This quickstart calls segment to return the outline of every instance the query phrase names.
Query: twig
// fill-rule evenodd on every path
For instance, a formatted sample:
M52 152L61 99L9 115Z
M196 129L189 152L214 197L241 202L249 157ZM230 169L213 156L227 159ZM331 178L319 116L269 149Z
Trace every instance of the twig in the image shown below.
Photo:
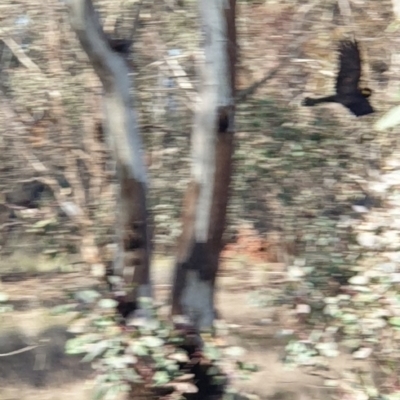
M238 93L236 97L236 101L237 103L245 101L248 97L255 93L258 88L268 81L273 78L280 69L282 66L284 62L282 60L273 70L268 72L263 78L258 81L257 81L247 88L242 90Z
M48 172L47 168L33 153L28 151L24 145L20 143L20 149L19 149L23 156L30 164L36 172L41 173Z
M23 223L18 221L19 222L13 222L5 223L1 225L0 226L0 231L4 229L5 228L19 225L23 225Z
M139 23L140 12L143 5L143 0L140 0L138 5L137 6L137 10L134 21L133 28L131 33L130 38L133 42L135 36Z
M28 57L20 47L12 38L4 37L2 35L0 30L0 37L1 39L7 46L22 65L23 65L28 69L33 70L39 72L41 72L40 68Z
M0 353L0 357L6 357L15 355L19 354L32 350L41 346L43 345L30 345L18 350L13 351L8 353Z
M287 62L289 60L297 57L297 54L300 53L301 45L308 37L308 35L300 37L296 40L292 42L289 46L288 52L290 56L283 58L273 70L268 72L263 78L258 81L254 83L249 87L239 92L236 96L236 102L243 102L250 96L260 87L266 82L273 78L277 73ZM317 2L310 4L306 5L302 13L302 15L297 18L296 17L296 21L301 21L296 23L292 30L301 30L305 22L305 19L308 13L313 9Z

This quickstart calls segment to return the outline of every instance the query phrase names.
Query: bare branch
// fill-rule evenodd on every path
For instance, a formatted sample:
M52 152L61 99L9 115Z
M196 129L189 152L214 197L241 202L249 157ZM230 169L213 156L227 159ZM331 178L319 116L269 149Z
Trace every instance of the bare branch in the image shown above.
M297 57L301 50L301 46L307 39L309 35L302 35L296 40L291 43L288 49L288 54L283 58L280 61L276 67L266 73L265 76L245 89L240 91L236 96L236 102L244 102L249 97L255 93L257 89L261 87L265 83L271 79L292 59ZM316 4L315 2L310 4L306 4L301 10L300 15L296 19L294 25L291 30L294 31L300 31L305 23L307 14L313 9Z
M15 41L11 38L7 37L3 37L0 30L0 37L2 41L6 44L11 51L21 64L25 66L26 68L34 71L41 72L40 68L29 58Z
M0 354L0 357L7 357L23 353L29 351L33 350L34 349L39 347L41 345L30 345L32 346L27 346L21 349L16 350L11 352L5 353Z
M137 9L133 25L133 28L130 36L130 40L134 40L136 33L137 29L139 25L140 12L143 5L143 0L140 0L138 4L137 5Z

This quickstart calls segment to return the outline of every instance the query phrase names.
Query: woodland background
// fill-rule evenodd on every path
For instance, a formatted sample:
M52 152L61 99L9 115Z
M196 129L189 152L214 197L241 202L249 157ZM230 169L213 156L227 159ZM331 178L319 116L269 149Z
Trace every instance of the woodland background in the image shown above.
M398 296L399 269L400 167L398 129L376 133L372 126L379 116L399 103L400 38L392 1L352 0L350 17L339 1L285 1L238 1L237 29L239 50L238 91L243 90L265 77L265 83L252 95L237 103L235 164L225 248L218 289L218 308L233 330L228 339L248 349L247 360L257 363L261 369L246 382L237 382L239 388L267 399L333 398L364 399L399 395L399 340L400 300ZM90 383L88 366L64 354L68 314L54 315L54 307L65 303L70 293L90 286L95 278L86 267L88 262L101 269L110 259L114 236L115 202L113 188L112 164L99 128L101 88L68 23L64 3L53 0L38 2L30 0L1 4L0 51L0 193L1 295L5 299L0 326L0 353L6 353L38 343L46 344L31 351L0 358L0 399L58 399L67 396L87 399ZM176 240L179 235L182 196L189 179L189 152L192 112L188 106L197 84L194 66L199 30L196 1L143 1L142 5L130 62L135 73L137 109L146 150L150 179L149 203L155 222L156 262L152 272L158 299L165 299ZM364 78L374 92L371 101L377 113L358 119L336 104L305 110L299 103L306 94L325 94L332 91L337 61L336 40L353 33L359 41L365 63ZM115 27L122 38L131 31L138 3L116 1L96 1L105 29ZM66 209L77 203L83 211L84 231L67 217ZM289 373L284 368L288 363L295 368Z

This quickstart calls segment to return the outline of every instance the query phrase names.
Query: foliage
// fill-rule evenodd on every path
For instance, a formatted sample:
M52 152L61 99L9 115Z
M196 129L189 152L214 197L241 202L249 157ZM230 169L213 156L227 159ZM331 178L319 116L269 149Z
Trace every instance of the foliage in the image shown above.
M295 337L287 344L285 362L291 366L300 366L317 374L330 370L330 377L325 379L326 385L351 398L397 397L399 363L398 322L398 228L388 209L396 209L400 199L396 188L399 176L397 155L387 147L396 133L383 133L377 138L386 156L382 161L381 172L365 177L356 159L366 160L358 153L364 145L351 148L342 135L346 128L333 125L332 121L327 121L316 111L320 119L314 119L306 135L303 130L297 137L280 141L278 135L273 140L265 138L262 146L252 146L252 161L245 156L250 150L240 143L236 158L247 162L242 168L241 184L234 185L236 191L242 190L252 203L254 210L257 203L255 199L261 185L267 188L274 187L274 182L280 182L280 190L276 195L273 215L268 218L270 222L280 219L280 226L284 225L285 239L289 241L288 232L302 232L293 236L300 237L301 249L295 253L299 258L291 257L280 290L268 285L260 289L257 295L259 306L270 308L288 306L297 322L291 335ZM260 102L259 115L253 111L255 121L264 113L274 131L288 123L287 114L277 111L274 105L264 106L265 102ZM350 360L343 371L332 370L332 359L348 356ZM366 372L356 363L361 360L376 372ZM309 182L309 191L299 184L299 178ZM334 195L330 198L329 180L335 185ZM286 244L281 240L280 245L284 250ZM326 198L318 200L319 194ZM369 130L367 123L363 131ZM308 180L306 173L313 178ZM325 178L320 181L321 173Z
M235 378L246 376L257 368L241 361L244 349L218 344L213 334L203 334L204 347L201 351L199 344L192 344L197 335L188 333L187 327L175 325L159 317L157 309L148 298L140 299L143 312L147 317L134 317L124 326L115 312L116 301L101 294L93 289L76 293L76 308L78 312L69 330L77 335L66 343L66 353L71 354L84 354L82 361L91 363L96 372L95 389L95 399L113 398L122 392L133 392L136 397L138 393L173 394L177 397L200 391L210 394L213 386L222 388ZM201 381L201 367L209 378L209 383ZM231 371L229 377L225 371Z
M12 305L8 304L9 297L6 293L0 292L0 314L12 311Z

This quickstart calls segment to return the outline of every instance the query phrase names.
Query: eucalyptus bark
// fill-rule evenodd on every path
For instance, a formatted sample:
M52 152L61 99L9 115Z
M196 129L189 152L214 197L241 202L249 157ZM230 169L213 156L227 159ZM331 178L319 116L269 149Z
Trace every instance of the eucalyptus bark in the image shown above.
M400 19L400 0L392 0L392 8L394 15L396 19Z
M219 263L219 257L222 246L222 236L224 231L232 170L235 72L236 51L235 0L199 0L203 31L205 59L202 68L200 100L195 111L194 124L192 135L192 161L191 172L192 178L185 196L182 215L183 229L178 243L172 299L172 315L186 315L198 329L208 329L212 327L214 319L214 289Z
M108 39L103 31L91 0L70 0L68 4L71 24L79 40L103 86L103 97L105 129L116 165L118 184L118 222L117 226L119 241L119 249L114 268L114 273L124 278L125 287L129 288L125 301L136 303L138 296L151 296L150 274L150 235L148 225L148 217L146 195L148 184L141 139L139 135L136 115L133 106L133 102L130 94L131 80L127 63L121 55L111 49Z

